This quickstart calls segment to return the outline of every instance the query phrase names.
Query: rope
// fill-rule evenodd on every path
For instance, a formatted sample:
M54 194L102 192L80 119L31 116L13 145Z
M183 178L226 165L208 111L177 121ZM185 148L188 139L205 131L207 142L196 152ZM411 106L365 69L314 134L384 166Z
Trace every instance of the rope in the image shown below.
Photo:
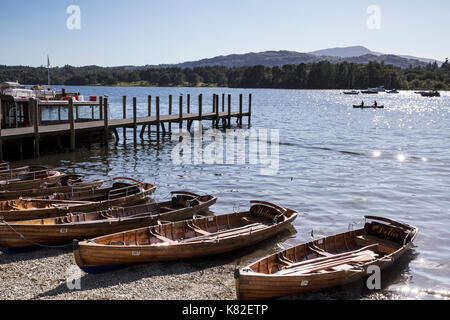
M47 248L60 248L69 247L73 246L73 244L61 245L50 246L35 242L26 238L25 236L16 230L9 224L5 221L4 220L0 220L0 223L3 223L7 226L23 240L33 245L42 247Z

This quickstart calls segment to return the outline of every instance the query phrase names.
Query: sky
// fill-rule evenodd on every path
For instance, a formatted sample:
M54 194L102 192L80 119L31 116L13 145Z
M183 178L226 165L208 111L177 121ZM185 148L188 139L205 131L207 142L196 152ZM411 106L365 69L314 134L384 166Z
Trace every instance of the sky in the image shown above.
M361 45L378 52L409 55L442 60L450 56L449 32L450 28L450 0L430 0L426 1L406 0L317 0L313 1L293 0L189 0L129 0L125 1L109 0L49 0L29 1L20 0L16 1L3 1L0 10L0 26L2 31L0 57L0 65L19 65L38 66L47 64L47 53L53 66L62 66L68 64L75 66L90 65L109 66L166 64L197 60L222 55L275 50L288 50L306 52L327 48ZM69 29L66 21L75 22L66 11L71 4L80 7L80 29ZM367 21L379 21L379 29L368 28ZM367 11L372 4L379 8L379 20L376 13Z

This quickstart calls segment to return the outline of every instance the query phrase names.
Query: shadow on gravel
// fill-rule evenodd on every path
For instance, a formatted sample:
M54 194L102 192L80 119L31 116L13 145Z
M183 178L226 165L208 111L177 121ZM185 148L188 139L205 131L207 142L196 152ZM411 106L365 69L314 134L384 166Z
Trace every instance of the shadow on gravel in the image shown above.
M0 253L0 265L3 265L25 261L37 260L45 258L53 257L72 252L72 245L70 244L69 246L62 248L31 248L19 253Z
M226 253L219 255L187 260L176 262L153 263L131 266L115 271L98 274L84 274L81 278L81 291L86 291L95 289L111 287L116 285L129 283L147 278L174 275L179 275L199 272L202 276L204 270L212 268L219 268L222 266L223 270L229 269L230 277L234 277L234 268L244 266L247 262L275 252L280 250L277 244L282 243L293 236L296 229L292 227L282 232L275 237L257 245ZM68 289L66 283L64 283L53 289L35 296L34 299L44 299L60 295L75 292Z
M329 289L318 292L307 293L278 298L281 300L351 300L370 299L370 296L376 293L384 297L383 299L389 298L390 292L386 290L389 286L400 283L405 283L410 276L409 273L409 263L417 258L418 254L413 248L405 252L396 263L381 272L381 290L369 290L365 284L366 279L339 287Z

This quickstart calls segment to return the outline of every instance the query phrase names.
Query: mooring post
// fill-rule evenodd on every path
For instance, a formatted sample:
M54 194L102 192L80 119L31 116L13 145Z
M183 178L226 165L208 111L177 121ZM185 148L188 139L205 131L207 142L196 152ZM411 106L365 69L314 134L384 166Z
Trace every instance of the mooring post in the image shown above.
M251 120L252 104L252 94L249 94L249 109L248 113L249 111L248 120L248 127L252 126L251 125Z
M58 121L61 121L61 107L59 104L57 108L58 114Z
M239 103L239 119L238 117L239 123L240 128L242 125L242 121L243 105L243 96L244 95L240 94Z
M160 138L160 98L158 95L156 98L156 112L157 132L157 140L159 144Z
M190 98L191 98L189 93L188 95L187 93L187 112L189 115L190 111Z
M95 114L94 105L89 106L91 107L91 120L94 120L95 118Z
M150 94L148 97L148 117L151 118L152 113L151 109L152 101L152 97ZM150 138L151 134L151 126L152 125L148 124L148 135ZM149 120L150 122L150 119Z
M137 141L137 99L135 96L133 99L133 137L135 144Z
M199 121L202 122L202 94L200 94L199 97Z
M169 115L172 115L172 95L169 95ZM171 135L172 131L172 124L170 118L169 120L169 132Z
M35 157L39 157L40 155L40 142L38 122L39 121L38 116L38 111L37 102L34 98L30 98L29 103L32 109L33 117L34 137L34 153Z
M75 106L76 116L76 121L80 120L79 119L79 106L77 105ZM40 120L41 118L43 116L40 116ZM40 112L39 112L40 114L42 113Z
M125 96L123 96L123 119L125 120L127 117L127 109L126 111L127 105L127 97ZM123 137L124 143L127 139L126 135L127 137L126 127L123 127Z
M2 101L0 98L0 160L3 160L3 149L2 132L1 134L2 128L3 111L2 109Z
M219 122L220 118L219 117L219 95L216 95L216 128L219 128Z
M231 94L229 94L228 97L228 128L231 128Z
M179 125L180 133L183 126L183 97L184 96L180 95L179 100Z
M104 98L102 97L100 97L99 113L99 120L103 120L103 106Z
M76 146L75 143L76 143L75 138L75 129L74 122L73 105L73 101L71 97L68 102L68 115L70 127L70 150L73 151L74 151Z
M101 95L99 98L99 120L102 120L103 114L103 98Z
M104 116L104 140L106 145L108 145L108 137L109 131L108 114L108 109L109 105L108 102L108 98L105 98L103 102Z
M223 92L222 97L222 112L225 112L225 95Z

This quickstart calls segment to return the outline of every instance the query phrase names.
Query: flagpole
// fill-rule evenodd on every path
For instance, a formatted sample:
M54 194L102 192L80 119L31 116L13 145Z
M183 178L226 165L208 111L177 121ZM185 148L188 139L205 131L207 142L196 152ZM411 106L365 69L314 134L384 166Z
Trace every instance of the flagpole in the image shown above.
M47 65L48 71L48 87L50 87L50 62L49 57L47 54L48 61Z

